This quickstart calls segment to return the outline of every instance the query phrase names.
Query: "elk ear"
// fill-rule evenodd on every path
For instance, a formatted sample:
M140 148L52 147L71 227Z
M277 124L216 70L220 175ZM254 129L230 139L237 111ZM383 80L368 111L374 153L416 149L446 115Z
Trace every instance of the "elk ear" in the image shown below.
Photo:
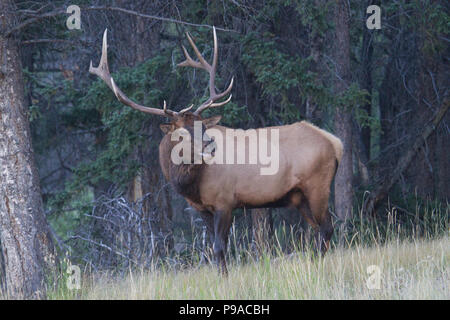
M164 132L162 133L167 134L173 131L174 129L174 125L171 123L168 123L164 124L160 124L160 129Z
M218 115L220 116L216 116L202 120L203 123L207 129L212 127L214 126L221 120L222 116Z

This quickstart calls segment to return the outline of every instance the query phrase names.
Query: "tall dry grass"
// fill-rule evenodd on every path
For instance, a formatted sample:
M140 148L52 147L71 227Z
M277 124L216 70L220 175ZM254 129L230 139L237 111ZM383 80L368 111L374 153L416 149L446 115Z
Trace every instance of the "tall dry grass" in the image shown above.
M450 299L450 238L446 236L435 240L394 241L371 247L360 245L349 248L335 248L323 258L312 259L309 252L292 254L288 256L275 256L264 255L258 259L243 265L230 263L230 273L228 278L220 277L213 266L205 265L195 269L177 270L130 271L126 276L118 278L107 274L84 277L80 290L65 291L52 297L58 299L233 299ZM379 289L369 289L367 284L369 277L377 276L368 267L379 266L381 278ZM378 284L372 281L372 286Z
M243 245L233 227L230 236L230 249L228 253L229 277L225 278L219 275L214 265L200 263L201 259L195 244L182 256L170 258L173 263L158 263L145 270L135 269L121 275L110 272L90 272L83 270L80 290L68 290L62 278L59 286L49 291L49 299L450 299L450 259L449 206L433 204L416 209L416 216L406 220L404 214L400 216L397 208L388 208L384 221L365 218L361 212L348 222L349 228L344 238L334 235L331 248L324 258L316 258L308 247L301 247L296 239L290 239L298 244L292 252L286 255L286 243L289 239L289 233L284 230L277 230L273 240L265 246L266 250L260 254ZM381 281L375 281L378 273Z

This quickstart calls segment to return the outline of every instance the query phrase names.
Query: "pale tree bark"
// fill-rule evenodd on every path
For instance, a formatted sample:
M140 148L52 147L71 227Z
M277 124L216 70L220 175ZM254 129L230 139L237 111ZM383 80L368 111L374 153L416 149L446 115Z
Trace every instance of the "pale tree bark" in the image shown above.
M3 253L1 249L1 240L0 243L0 296L2 292L6 292L6 280L5 273L4 262Z
M14 26L15 20L13 1L9 0L0 1L0 55L1 59L0 82L0 235L6 278L6 284L7 296L14 299L45 298L45 279L47 267L54 264L54 249L46 219L44 213L37 170L35 166L26 107L24 101L24 93L22 69L17 42L11 37L4 37L5 30Z
M345 232L346 222L351 215L353 190L352 189L352 178L353 174L352 165L352 128L351 111L344 106L339 105L336 109L335 114L335 133L341 139L344 146L344 150L342 159L339 165L335 179L335 211L337 216L342 223L341 231ZM349 21L349 9L346 1L341 0L337 0L335 4L334 16L335 28L334 49L335 73L336 71L334 86L336 95L344 94L348 86L350 78L350 54Z

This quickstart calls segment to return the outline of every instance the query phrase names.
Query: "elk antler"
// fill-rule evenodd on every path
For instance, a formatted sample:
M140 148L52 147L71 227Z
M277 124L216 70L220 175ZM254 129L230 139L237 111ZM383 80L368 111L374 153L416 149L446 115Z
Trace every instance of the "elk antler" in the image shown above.
M178 66L186 67L188 66L196 68L203 69L209 72L210 77L209 84L210 96L208 100L201 105L195 110L194 114L198 115L207 108L223 106L231 100L232 95L229 96L228 99L222 102L216 103L214 102L229 94L232 88L234 79L233 77L227 89L221 93L216 93L215 88L215 74L217 66L218 54L218 46L217 41L216 30L213 26L214 48L214 53L212 65L211 65L205 60L192 39L189 33L186 33L188 40L192 47L199 61L194 61L190 56L188 52L183 45L182 47L186 60L178 64Z
M167 109L165 100L164 103L163 109L152 108L143 106L134 102L127 97L120 89L115 83L109 71L107 55L107 29L105 29L103 36L102 54L98 68L94 68L91 61L90 63L89 72L96 75L102 79L114 93L118 100L124 104L129 106L135 109L143 112L162 116L171 117L176 117L189 110L194 106L191 106L179 112L177 112Z

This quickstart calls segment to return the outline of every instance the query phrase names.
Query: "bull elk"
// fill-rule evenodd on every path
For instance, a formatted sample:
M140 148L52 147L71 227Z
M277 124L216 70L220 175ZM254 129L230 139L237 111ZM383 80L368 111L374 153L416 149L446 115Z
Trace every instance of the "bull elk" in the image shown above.
M306 220L316 232L316 247L323 254L327 251L333 228L328 206L330 187L343 153L342 143L337 137L305 121L281 126L246 130L229 128L217 125L221 117L202 118L201 114L205 109L223 106L231 100L232 79L226 90L220 93L215 92L215 75L218 59L218 48L215 27L213 31L214 51L212 65L205 60L188 33L187 38L198 60L192 59L185 47L182 47L186 59L177 66L191 67L206 70L209 74L209 98L194 111L192 105L178 112L167 109L165 101L162 109L143 106L132 101L118 88L110 74L107 59L107 29L104 33L101 60L97 69L90 65L89 72L100 77L114 93L118 100L124 104L143 112L170 118L170 123L160 125L165 134L159 146L159 161L164 176L172 185L202 217L213 242L214 256L220 272L227 273L225 257L229 232L232 221L232 209L239 208L292 207L298 209ZM250 130L262 138L264 129L276 130L278 134L279 160L278 170L274 174L260 175L263 164L260 162L249 164L192 163L174 163L171 157L172 151L177 143L172 136L177 130L182 128L190 134L194 132L195 123L199 123L203 134L212 128L226 136L227 129L234 134L225 143L230 139L251 137ZM210 142L203 142L201 146L201 154L209 146ZM270 144L275 142L272 135L264 141ZM225 101L217 102L228 96ZM225 153L231 150L225 149Z

